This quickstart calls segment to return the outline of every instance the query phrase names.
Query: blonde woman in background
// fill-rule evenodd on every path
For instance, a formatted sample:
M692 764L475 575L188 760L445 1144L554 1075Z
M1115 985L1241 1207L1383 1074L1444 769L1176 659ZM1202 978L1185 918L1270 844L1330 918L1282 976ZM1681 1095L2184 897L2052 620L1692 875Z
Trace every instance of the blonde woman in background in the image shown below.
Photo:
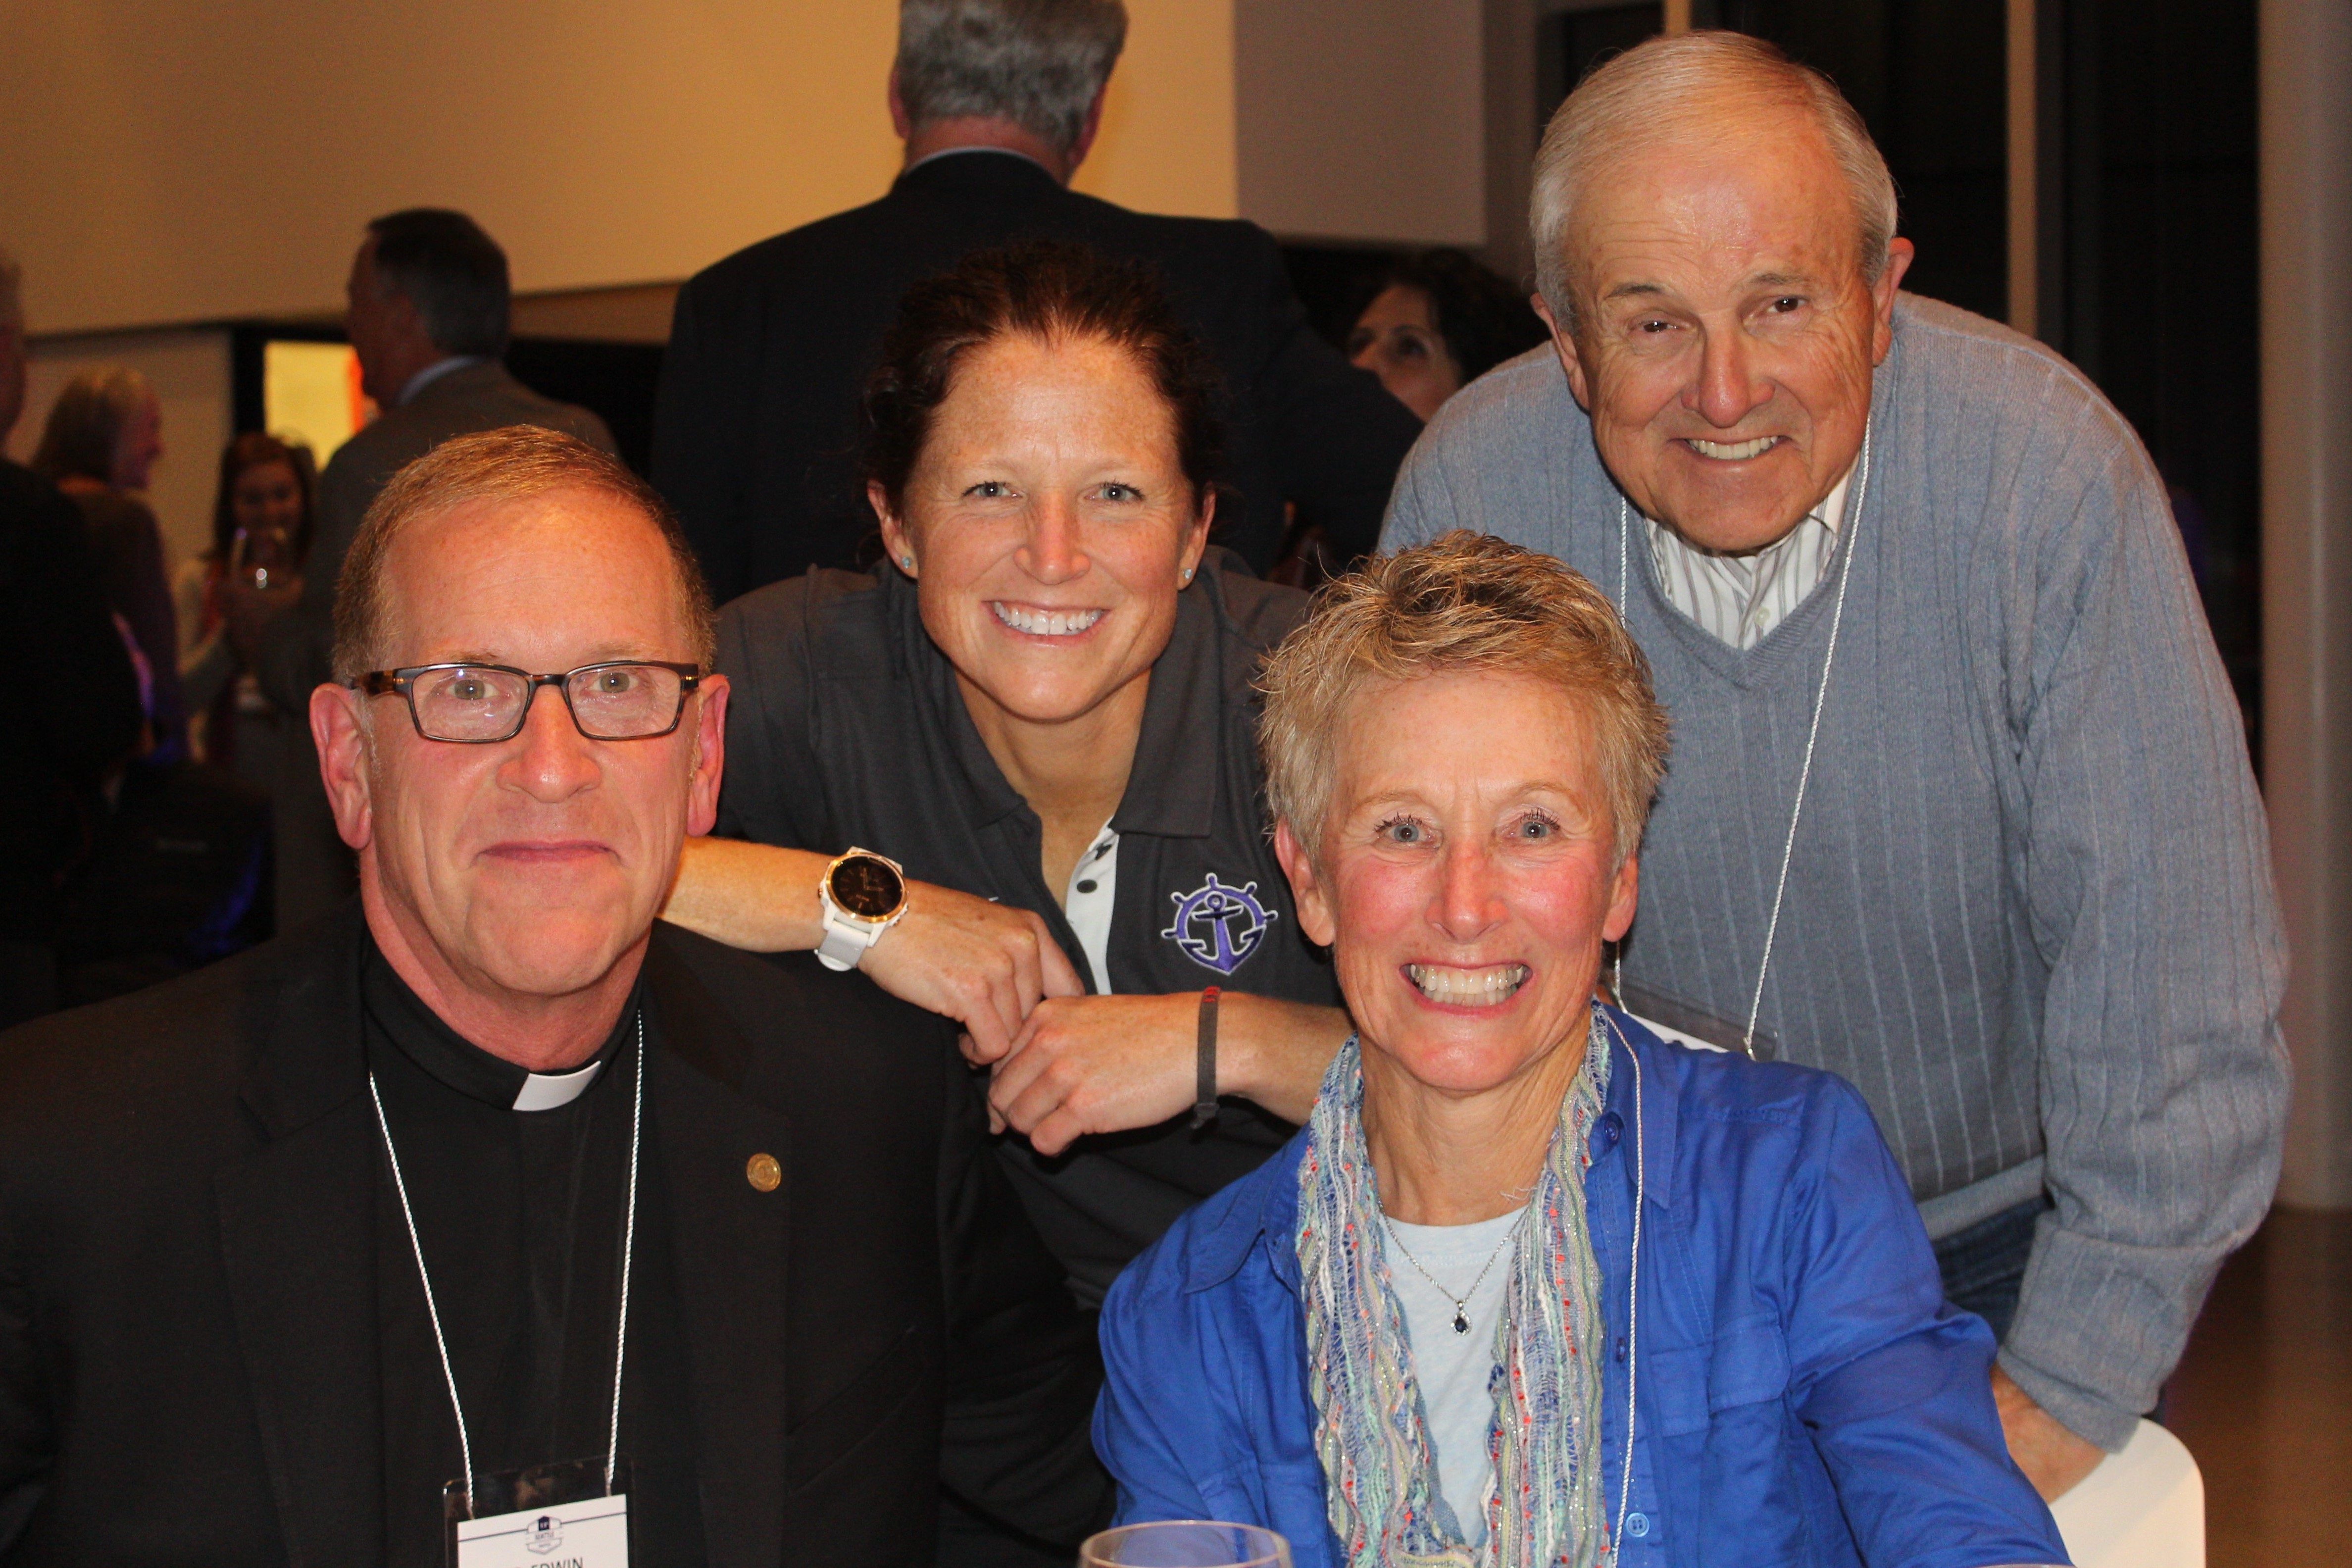
M144 497L155 462L163 456L160 402L144 376L130 367L108 366L84 372L68 382L51 406L31 468L71 498L85 517L107 602L128 629L142 668L142 683L159 754L173 755L185 751L185 712L178 670L179 646L159 526Z

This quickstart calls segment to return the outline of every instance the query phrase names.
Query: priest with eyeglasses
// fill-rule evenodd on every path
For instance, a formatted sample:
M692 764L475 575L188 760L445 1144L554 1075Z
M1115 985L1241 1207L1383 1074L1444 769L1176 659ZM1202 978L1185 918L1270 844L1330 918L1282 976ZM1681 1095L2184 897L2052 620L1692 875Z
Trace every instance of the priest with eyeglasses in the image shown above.
M341 834L360 856L361 897L333 919L172 984L0 1035L0 1561L14 1563L883 1564L934 1562L942 1492L1020 1535L1073 1545L1108 1508L1087 1453L1090 1336L988 1152L985 1115L945 1024L806 955L751 958L655 921L685 835L709 828L721 770L727 682L710 674L710 605L662 503L612 459L570 437L524 426L451 441L402 472L373 507L354 544L339 595L335 679L313 692L310 717Z

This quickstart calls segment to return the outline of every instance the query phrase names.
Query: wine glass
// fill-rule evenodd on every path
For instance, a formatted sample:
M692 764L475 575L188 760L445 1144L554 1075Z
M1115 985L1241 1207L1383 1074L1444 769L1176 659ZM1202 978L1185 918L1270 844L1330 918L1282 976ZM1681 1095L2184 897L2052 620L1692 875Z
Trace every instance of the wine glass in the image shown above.
M1278 1533L1255 1526L1207 1521L1171 1521L1129 1525L1102 1532L1087 1540L1080 1549L1079 1568L1292 1568L1287 1542Z
M239 574L259 592L269 589L274 577L281 582L291 567L292 545L284 530L271 525L255 529L237 529L236 536L235 566Z

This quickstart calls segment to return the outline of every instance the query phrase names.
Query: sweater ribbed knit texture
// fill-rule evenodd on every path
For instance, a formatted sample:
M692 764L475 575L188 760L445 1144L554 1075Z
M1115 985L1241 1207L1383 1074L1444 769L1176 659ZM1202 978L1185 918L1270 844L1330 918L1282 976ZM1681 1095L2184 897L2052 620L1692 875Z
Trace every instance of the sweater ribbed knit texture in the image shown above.
M2115 1449L2174 1366L2220 1260L2259 1224L2277 1179L2288 1074L2278 1019L2285 962L2263 816L2234 701L2212 647L2158 476L2128 424L2074 369L2040 345L1957 309L1904 295L1872 400L1873 474L1838 549L1853 552L1843 622L1759 1025L1781 1058L1837 1071L1863 1090L1937 1235L2046 1189L2051 1198L2001 1364L2070 1428ZM1627 984L1734 1024L1748 1016L1843 560L1765 640L1743 653L1712 638L1664 600L1636 514L1620 595L1620 498L1548 348L1498 367L1442 409L1401 476L1382 543L1392 550L1464 526L1556 553L1620 600L1673 721L1673 754L1641 856L1641 910L1623 956Z

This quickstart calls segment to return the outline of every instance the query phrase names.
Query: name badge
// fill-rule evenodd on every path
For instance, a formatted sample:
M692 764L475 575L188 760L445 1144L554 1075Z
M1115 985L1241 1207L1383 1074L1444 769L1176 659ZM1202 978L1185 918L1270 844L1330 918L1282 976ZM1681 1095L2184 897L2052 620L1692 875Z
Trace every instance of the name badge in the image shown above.
M450 1563L457 1568L627 1568L629 1542L625 1467L616 1467L608 1493L604 1458L595 1458L481 1477L470 1497L464 1483L453 1481L445 1489L445 1518L450 1529Z

